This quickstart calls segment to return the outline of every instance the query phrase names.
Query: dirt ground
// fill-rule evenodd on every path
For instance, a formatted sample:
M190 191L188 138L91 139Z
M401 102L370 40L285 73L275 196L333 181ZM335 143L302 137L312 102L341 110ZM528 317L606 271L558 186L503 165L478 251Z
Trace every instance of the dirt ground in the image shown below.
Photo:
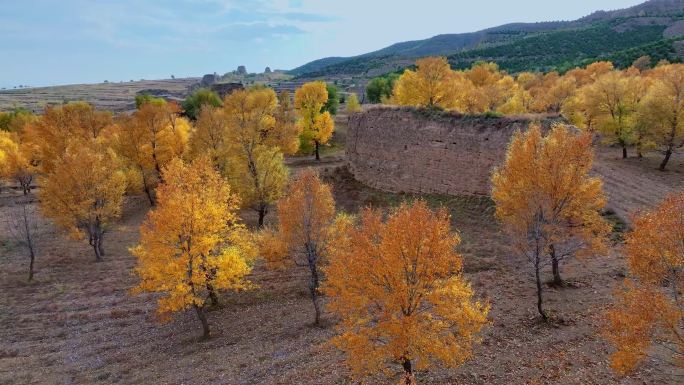
M97 264L87 242L67 240L48 224L41 229L34 282L26 283L27 260L21 248L6 237L6 229L0 226L0 384L353 384L341 354L326 342L334 333L334 318L326 312L324 328L311 327L313 311L306 289L306 270L295 268L283 271L270 271L258 264L251 278L260 288L239 294L222 293L222 307L208 314L214 337L206 341L199 341L200 327L193 312L180 313L164 325L156 320L154 296L130 294L137 281L131 270L136 262L127 249L138 241L138 228L149 207L144 197L131 197L126 200L123 218L106 240L106 261ZM560 289L546 287L546 305L557 321L550 324L539 323L535 310L535 291L529 263L507 251L505 238L494 219L491 201L485 198L428 196L430 204L447 207L452 215L454 228L461 233L466 275L478 294L492 304L491 321L470 362L455 370L433 369L417 373L419 384L676 384L679 379L657 361L648 361L636 374L623 378L614 377L607 364L608 345L597 334L602 324L601 314L625 271L619 243L615 245L608 256L566 263L562 272L572 286ZM611 207L620 215L642 206L649 206L676 187L684 187L684 158L673 160L670 172L657 172L657 156L640 159L614 159L617 149L600 149L596 169L605 179ZM333 187L339 208L352 213L369 204L386 208L410 197L372 190L353 180L342 167L343 157L333 150L319 167ZM5 189L0 195L0 218L5 218L21 196ZM396 384L397 376L370 378L366 384ZM288 162L295 170L310 165L312 161L299 159ZM254 216L247 212L245 220L253 224Z

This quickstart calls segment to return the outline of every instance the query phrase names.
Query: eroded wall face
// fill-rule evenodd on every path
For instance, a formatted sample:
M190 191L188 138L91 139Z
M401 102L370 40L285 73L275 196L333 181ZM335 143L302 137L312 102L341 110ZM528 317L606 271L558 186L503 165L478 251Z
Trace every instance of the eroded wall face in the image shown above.
M527 129L532 119L471 117L447 114L421 112L410 109L385 107L373 109L351 116L347 141L347 153L350 170L358 180L372 187L393 192L432 193L455 195L490 195L490 173L504 160L507 146L514 132ZM551 120L545 119L542 124L549 127Z

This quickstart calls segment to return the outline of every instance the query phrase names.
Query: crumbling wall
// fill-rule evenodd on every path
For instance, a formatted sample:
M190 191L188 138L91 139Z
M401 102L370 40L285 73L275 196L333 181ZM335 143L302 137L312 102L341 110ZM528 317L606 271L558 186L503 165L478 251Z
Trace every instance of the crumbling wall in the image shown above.
M505 117L468 116L407 108L379 107L351 116L346 143L349 167L356 179L372 187L393 192L430 193L457 195L488 195L490 191L490 178L492 170L504 160L508 143L516 130L525 130L531 122L538 121L547 129L556 119L544 116Z

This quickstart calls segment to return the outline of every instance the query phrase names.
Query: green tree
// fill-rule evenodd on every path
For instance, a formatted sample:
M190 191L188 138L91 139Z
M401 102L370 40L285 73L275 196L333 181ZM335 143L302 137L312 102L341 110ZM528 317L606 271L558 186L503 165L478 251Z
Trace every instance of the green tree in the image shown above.
M394 86L394 82L398 79L399 75L394 73L372 79L368 84L366 88L366 95L370 103L381 103L385 99L390 98L392 95Z
M146 93L136 95L135 98L136 109L140 109L142 105L146 104L147 103L152 103L161 104L166 101L162 98L158 98Z
M199 114L203 106L207 106L218 107L222 105L222 101L218 94L206 88L200 88L188 96L182 103L182 107L186 116L194 121L199 117Z
M328 99L320 112L328 112L332 115L336 115L339 106L340 100L338 89L335 85L331 84L327 84L326 86L328 93Z

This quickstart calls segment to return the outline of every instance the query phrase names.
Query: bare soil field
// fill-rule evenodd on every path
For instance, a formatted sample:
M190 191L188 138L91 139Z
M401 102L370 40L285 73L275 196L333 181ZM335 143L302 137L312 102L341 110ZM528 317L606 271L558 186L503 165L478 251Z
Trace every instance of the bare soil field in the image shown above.
M121 112L135 109L135 97L138 92L146 90L165 90L167 94L183 99L189 92L189 87L199 82L200 78L178 78L180 79L154 80L146 80L118 83L81 84L46 87L40 87L0 91L0 111L10 110L17 107L22 107L38 113L42 112L45 106L49 104L60 104L71 101L85 101L93 104L96 108L116 112Z
M644 154L644 158L632 157L623 160L619 149L600 147L597 151L594 169L596 173L602 177L604 184L604 188L609 198L609 207L622 217L629 222L631 213L645 207L652 207L674 190L684 190L684 154L675 154L670 160L665 171L658 171L658 167L662 159L662 155L656 152Z
M258 264L250 279L260 287L249 292L222 294L222 306L208 314L214 337L200 342L200 327L193 312L180 313L169 323L159 323L155 313L155 296L130 294L137 281L132 271L136 261L127 250L138 240L138 228L149 207L144 197L129 197L121 221L106 239L106 261L97 264L87 242L67 240L49 226L45 227L39 244L34 282L26 283L27 257L6 236L6 229L0 227L0 384L354 384L343 362L343 355L326 342L334 333L335 318L326 312L323 328L312 327L313 312L306 286L306 271L303 267L274 272ZM478 294L492 304L491 323L485 330L482 343L467 364L455 370L434 369L417 373L419 384L675 384L681 381L657 361L648 361L638 372L625 378L614 377L608 366L609 347L598 334L602 324L602 314L625 271L620 245L616 243L608 256L568 262L562 272L571 285L565 288L546 287L546 301L555 321L541 324L536 315L534 284L529 262L508 252L506 239L494 218L492 201L483 197L424 196L432 205L447 207L463 240L459 250L464 256L466 274ZM665 174L656 171L657 158L614 160L615 149L600 149L596 169L605 179L611 205L619 214L652 204L669 191L683 185L684 159L678 157ZM332 185L339 209L352 213L367 205L389 207L416 196L383 193L356 182L342 165L345 159L333 150L318 167ZM23 197L5 188L0 196L0 219ZM302 158L287 161L295 170L315 163ZM369 379L368 384L397 384L398 377ZM245 212L245 220L253 226L255 216Z

